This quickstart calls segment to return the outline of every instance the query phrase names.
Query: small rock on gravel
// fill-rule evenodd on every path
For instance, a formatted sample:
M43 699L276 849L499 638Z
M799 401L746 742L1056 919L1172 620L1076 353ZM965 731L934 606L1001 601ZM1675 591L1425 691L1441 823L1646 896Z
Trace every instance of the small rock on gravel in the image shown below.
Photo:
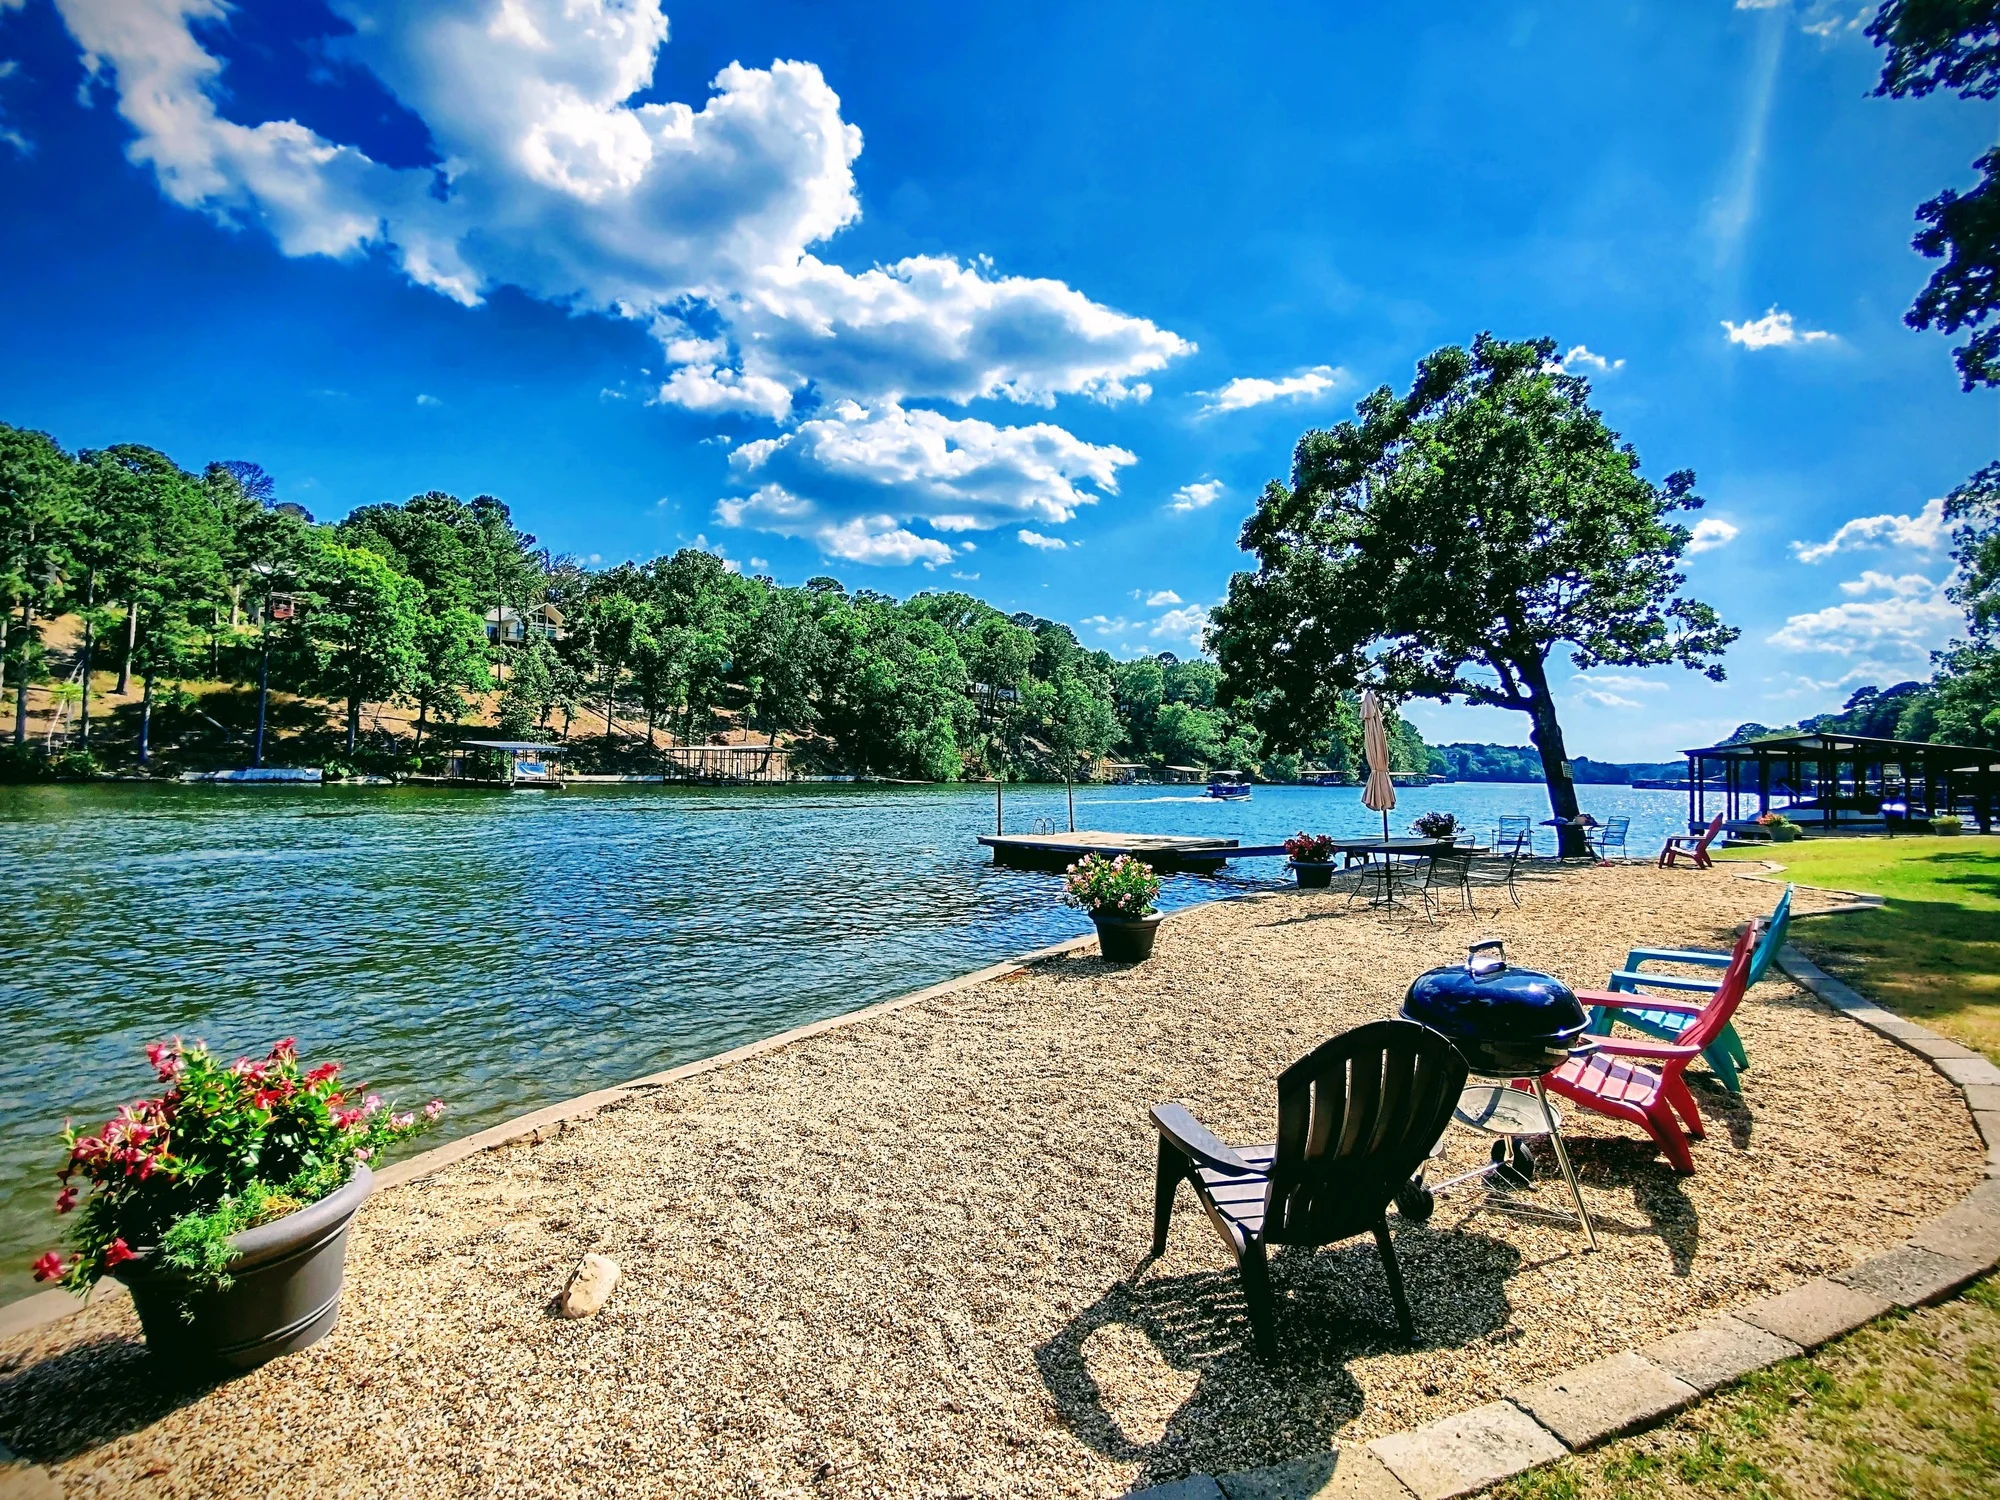
M572 1273L561 1300L561 1312L564 1317L578 1319L593 1316L605 1305L620 1277L620 1267L609 1257L595 1252L584 1255Z

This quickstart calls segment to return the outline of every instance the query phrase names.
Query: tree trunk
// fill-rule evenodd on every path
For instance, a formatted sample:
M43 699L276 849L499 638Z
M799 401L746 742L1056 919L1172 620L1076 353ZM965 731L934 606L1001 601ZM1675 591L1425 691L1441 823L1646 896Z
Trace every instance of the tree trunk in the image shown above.
M359 695L351 695L348 703L346 745L346 752L350 758L355 754L358 736L361 702Z
M1557 827L1558 855L1563 858L1587 858L1590 853L1586 829L1575 822L1580 811L1563 738L1543 663L1539 659L1518 663L1522 680L1530 695L1531 739L1540 755L1553 815L1565 821Z
M647 726L647 738L649 750L656 748L655 732L657 715L655 706L649 701L648 705Z
M413 753L420 756L425 726L427 710L427 704L420 698L419 713L415 729L415 744Z
M241 599L242 585L240 581L231 585L231 603L229 623L233 629L239 626L241 619Z
M80 660L82 696L80 702L79 727L80 747L87 751L89 747L90 727L90 704L92 661L94 650L94 629L88 614L94 607L94 571L87 575L85 600L86 620Z
M220 605L212 606L211 641L211 679L219 678L219 633L221 622Z
M150 718L152 709L152 678L149 672L144 679L137 748L137 763L143 768L149 761Z
M24 598L22 605L23 663L16 684L16 718L13 743L24 746L26 740L28 711L27 698L29 671L26 656L33 642L33 599Z
M116 691L119 697L129 696L133 657L135 652L138 615L136 600L130 600L127 607L127 632Z
M11 618L4 610L0 610L0 702L4 702L4 693L6 677L6 656Z

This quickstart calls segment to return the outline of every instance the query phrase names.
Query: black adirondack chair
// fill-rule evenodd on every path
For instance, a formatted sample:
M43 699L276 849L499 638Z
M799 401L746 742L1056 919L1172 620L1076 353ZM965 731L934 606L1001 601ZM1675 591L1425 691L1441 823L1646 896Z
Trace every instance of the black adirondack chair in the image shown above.
M1257 1350L1267 1358L1275 1354L1274 1309L1266 1247L1281 1245L1319 1247L1372 1230L1381 1254L1404 1340L1414 1342L1414 1329L1385 1211L1443 1134L1467 1077L1466 1063L1445 1036L1412 1021L1382 1020L1363 1025L1322 1044L1279 1075L1277 1141L1271 1145L1231 1147L1216 1137L1179 1104L1159 1104L1150 1113L1159 1133L1153 1250L1164 1252L1178 1184L1187 1180L1238 1262Z

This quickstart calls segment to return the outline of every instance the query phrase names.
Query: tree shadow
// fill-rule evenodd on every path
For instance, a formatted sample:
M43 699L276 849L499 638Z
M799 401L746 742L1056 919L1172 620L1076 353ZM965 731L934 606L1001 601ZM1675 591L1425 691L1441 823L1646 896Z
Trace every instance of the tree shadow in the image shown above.
M1241 1468L1326 1449L1362 1409L1365 1394L1347 1367L1356 1358L1403 1351L1382 1263L1373 1241L1365 1237L1323 1249L1283 1248L1272 1257L1278 1355L1266 1362L1254 1350L1239 1277L1233 1267L1147 1280L1150 1256L1035 1351L1043 1382L1070 1429L1094 1451L1141 1466L1140 1486L1197 1472ZM1395 1222L1394 1233L1421 1347L1460 1347L1505 1326L1511 1314L1505 1284L1521 1262L1517 1248L1481 1233ZM1183 1383L1192 1386L1168 1413L1159 1408Z
M198 1368L160 1359L137 1337L101 1333L37 1359L20 1356L0 1365L0 1441L28 1463L55 1464L148 1426L205 1395L229 1377L209 1367Z

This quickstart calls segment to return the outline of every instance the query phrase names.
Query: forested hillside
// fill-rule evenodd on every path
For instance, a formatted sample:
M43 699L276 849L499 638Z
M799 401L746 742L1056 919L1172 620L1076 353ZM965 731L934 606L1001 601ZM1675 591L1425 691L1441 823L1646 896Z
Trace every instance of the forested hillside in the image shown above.
M1268 757L1249 722L1217 706L1215 665L1166 653L1125 662L1083 647L1068 626L948 591L899 599L818 576L794 588L732 572L716 555L696 549L595 570L537 547L499 499L425 492L404 503L367 505L330 525L274 501L272 480L253 463L217 463L194 475L152 449L129 445L69 454L46 435L0 425L0 693L11 700L11 772L245 763L261 681L271 688L269 762L389 771L432 765L465 734L566 740L578 765L641 769L664 747L720 740L788 745L798 768L925 780L1109 775L1110 762L1244 768L1288 780L1309 764L1349 772L1359 763L1359 717L1344 699L1312 756ZM1395 720L1392 739L1401 769L1423 769L1428 752L1413 728Z

